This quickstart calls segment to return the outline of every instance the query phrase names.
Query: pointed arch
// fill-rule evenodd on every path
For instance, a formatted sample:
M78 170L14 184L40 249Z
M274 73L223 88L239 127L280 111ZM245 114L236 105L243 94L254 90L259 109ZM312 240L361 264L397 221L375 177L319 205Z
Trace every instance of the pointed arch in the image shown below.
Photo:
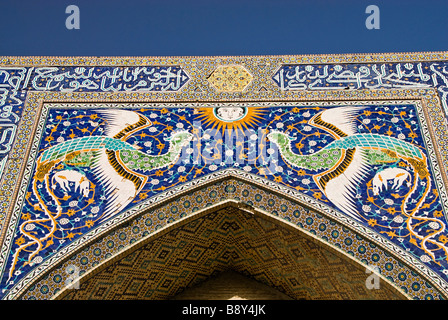
M53 260L51 265L43 266L39 269L40 274L31 274L28 281L11 291L13 298L28 298L50 299L65 287L63 280L67 278L66 268L74 264L80 267L80 279L99 270L100 266L122 258L144 240L155 236L159 233L174 229L179 224L219 205L227 206L232 202L243 210L255 211L261 215L288 225L299 233L306 234L322 245L337 251L361 266L378 265L382 279L399 290L410 298L445 298L445 291L437 284L437 278L416 261L412 263L406 259L413 259L398 249L389 241L380 237L374 232L317 201L272 182L239 170L231 169L195 180L146 202L107 223L102 230L96 230L59 255L59 260Z
M171 299L190 288L227 271L233 271L267 285L293 299L405 299L410 298L385 281L376 280L379 285L377 290L371 290L366 287L366 280L369 276L363 266L339 251L322 244L311 235L298 230L286 222L268 215L262 211L234 200L227 199L215 205L203 209L170 227L149 236L136 243L122 255L118 255L99 265L79 278L79 288L76 290L66 287L56 294L52 299L105 299L110 300L133 299Z

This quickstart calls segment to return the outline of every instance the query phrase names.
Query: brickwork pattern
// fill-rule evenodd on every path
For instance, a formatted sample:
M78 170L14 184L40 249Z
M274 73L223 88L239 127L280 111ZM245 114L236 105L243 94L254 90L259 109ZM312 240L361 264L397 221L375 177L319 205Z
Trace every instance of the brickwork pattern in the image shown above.
M232 270L273 288L294 299L404 299L403 295L382 281L379 291L366 289L365 282L368 276L363 269L338 252L325 248L309 237L300 234L267 219L247 213L232 207L227 207L189 222L148 243L81 283L79 290L68 290L59 299L168 299L226 270Z

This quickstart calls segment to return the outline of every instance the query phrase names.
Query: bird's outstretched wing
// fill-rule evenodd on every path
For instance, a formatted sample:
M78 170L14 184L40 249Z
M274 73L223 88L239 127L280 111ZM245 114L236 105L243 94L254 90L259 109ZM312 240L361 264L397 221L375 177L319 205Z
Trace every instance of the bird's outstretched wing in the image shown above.
M339 107L330 109L320 112L314 116L310 119L309 124L324 130L331 134L335 139L339 139L347 136L352 135L357 133L356 124L354 118L358 115L360 111L364 110L367 107L360 107L348 106L346 107Z
M340 160L335 166L324 172L314 176L314 180L320 189L332 203L345 213L356 220L361 221L360 215L356 209L355 198L356 190L356 186L360 184L367 174L369 166L368 162L362 149L353 148L351 149L343 150L342 156Z
M105 194L107 201L102 218L101 219L103 220L112 216L120 212L132 201L145 185L147 180L147 177L129 170L120 164L121 163L117 160L119 151L101 150L97 154L93 167L94 172L102 183L105 189Z
M139 113L133 111L117 109L100 109L95 111L103 116L107 120L107 124L105 130L105 134L110 137L124 141L131 135L138 131L143 129L152 125L152 122L145 116Z

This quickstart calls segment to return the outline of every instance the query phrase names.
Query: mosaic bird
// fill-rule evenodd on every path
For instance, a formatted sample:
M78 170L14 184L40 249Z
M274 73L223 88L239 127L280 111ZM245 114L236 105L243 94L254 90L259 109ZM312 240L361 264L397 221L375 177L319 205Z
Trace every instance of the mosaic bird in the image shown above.
M429 174L426 163L426 157L418 147L396 138L385 135L368 133L357 133L354 118L365 107L340 107L318 112L308 123L327 132L336 139L317 152L306 155L295 154L291 147L292 138L282 132L274 130L268 134L269 140L276 144L285 162L295 167L316 171L324 170L314 175L312 179L329 200L351 217L360 220L355 203L356 188L367 174L370 165L374 165L394 162L400 159L407 161L414 169L420 179L427 178L428 182L426 188L428 192L430 184ZM424 202L423 198L415 209ZM414 183L414 190L418 184Z
M151 121L143 115L136 112L123 110L97 110L107 121L105 136L90 136L71 139L51 147L43 152L37 162L36 179L42 180L60 161L70 165L91 167L98 180L102 183L106 194L107 202L102 219L107 218L120 211L135 198L145 185L148 178L144 173L176 163L180 155L183 146L188 144L193 135L185 131L175 131L168 140L170 145L167 153L160 155L150 155L141 151L139 146L126 142L132 135L152 125Z

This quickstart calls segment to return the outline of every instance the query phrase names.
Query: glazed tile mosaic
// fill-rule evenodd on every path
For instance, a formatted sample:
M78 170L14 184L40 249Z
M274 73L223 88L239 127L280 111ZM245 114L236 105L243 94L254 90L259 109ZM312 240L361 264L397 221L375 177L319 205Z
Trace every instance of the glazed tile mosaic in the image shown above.
M0 57L0 154L1 298L6 299L51 299L66 286L60 271L77 261L83 283L125 254L133 255L142 241L148 241L164 228L171 228L210 205L226 200L248 204L252 210L261 210L266 217L271 216L328 247L361 266L378 265L381 277L399 294L411 299L445 299L448 295L448 250L446 176L448 164L447 112L448 76L446 53L416 53L376 55L153 58L31 58ZM171 201L187 198L182 209ZM351 233L342 240L335 233ZM232 187L239 192L237 197L229 191ZM269 275L267 283L278 281ZM248 184L244 191L239 183Z

